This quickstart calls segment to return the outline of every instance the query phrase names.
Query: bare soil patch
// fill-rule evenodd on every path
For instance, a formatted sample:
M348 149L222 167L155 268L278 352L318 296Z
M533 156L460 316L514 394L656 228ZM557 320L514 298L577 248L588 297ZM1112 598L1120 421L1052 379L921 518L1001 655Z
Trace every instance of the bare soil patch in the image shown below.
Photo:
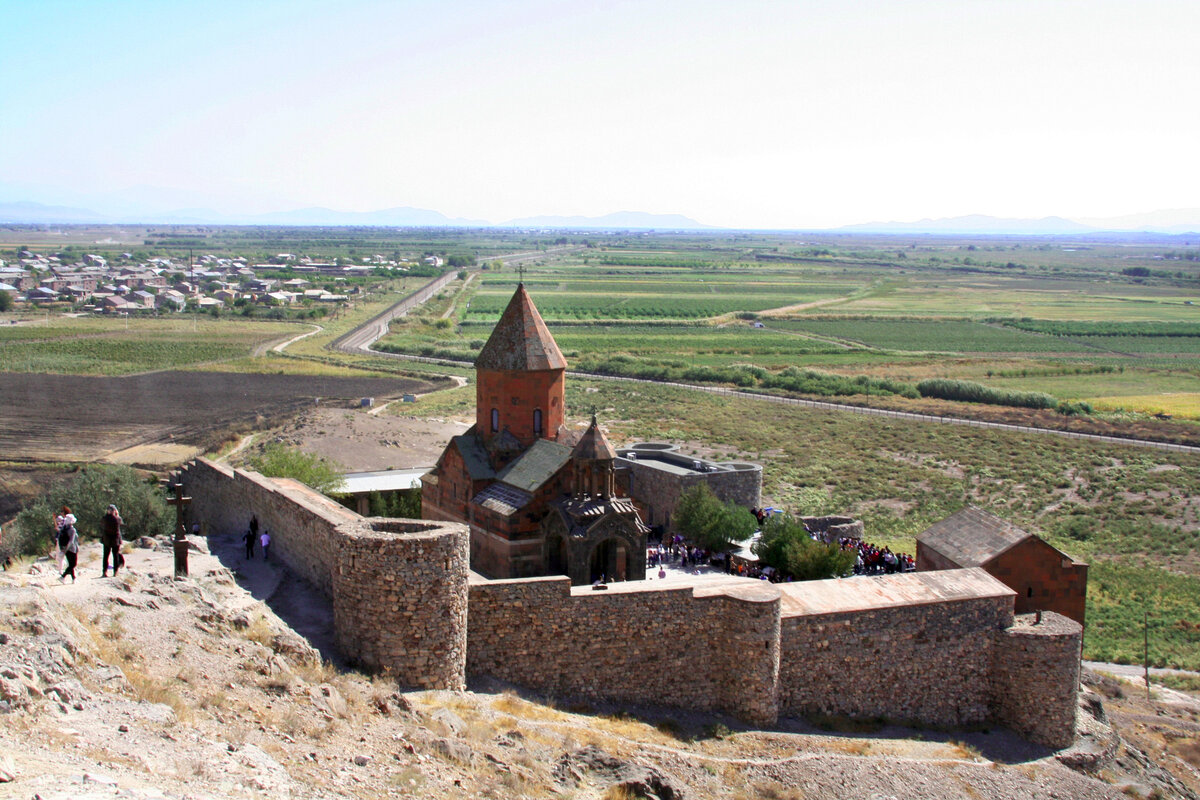
M469 427L468 423L449 419L380 414L375 416L359 409L312 408L304 411L268 438L335 461L350 471L366 471L433 466L451 438L464 432Z
M386 398L433 389L433 383L411 379L348 378L290 375L265 375L201 372L164 372L113 378L0 373L0 452L7 461L98 461L120 450L157 443L192 446L207 450L237 432L269 426L317 403L347 406L363 396Z

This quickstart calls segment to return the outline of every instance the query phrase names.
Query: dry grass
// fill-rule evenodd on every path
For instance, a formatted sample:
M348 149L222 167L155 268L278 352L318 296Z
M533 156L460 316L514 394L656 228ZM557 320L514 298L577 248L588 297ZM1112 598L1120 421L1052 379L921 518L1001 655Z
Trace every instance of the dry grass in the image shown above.
M248 627L241 632L242 636L247 639L269 648L273 644L274 633L269 622L263 614L259 613L254 618Z

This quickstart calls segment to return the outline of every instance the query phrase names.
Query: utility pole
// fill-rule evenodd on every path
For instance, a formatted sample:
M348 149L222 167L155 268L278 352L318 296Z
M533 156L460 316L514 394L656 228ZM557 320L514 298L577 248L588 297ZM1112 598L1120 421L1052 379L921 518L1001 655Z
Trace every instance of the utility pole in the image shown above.
M1148 658L1148 610L1144 610L1144 677L1147 695L1147 701L1151 700L1150 680Z

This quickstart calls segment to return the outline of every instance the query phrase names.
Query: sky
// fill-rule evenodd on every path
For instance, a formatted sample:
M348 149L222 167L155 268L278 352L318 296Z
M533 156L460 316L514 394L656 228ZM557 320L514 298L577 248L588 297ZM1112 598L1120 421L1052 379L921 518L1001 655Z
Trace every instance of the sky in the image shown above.
M682 214L710 225L753 228L806 228L960 215L1102 217L1200 205L1200 4L1194 0L953 0L735 0L728 2L521 0L166 2L0 0L0 201L210 208L228 213L256 213L314 206L360 212L408 205L491 222L544 214L595 216L622 210Z

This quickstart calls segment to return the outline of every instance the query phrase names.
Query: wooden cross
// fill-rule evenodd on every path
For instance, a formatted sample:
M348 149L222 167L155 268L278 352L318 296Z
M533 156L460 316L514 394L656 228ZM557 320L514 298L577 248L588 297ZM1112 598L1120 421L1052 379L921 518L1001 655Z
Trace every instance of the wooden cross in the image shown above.
M519 282L523 284L524 268L523 264L518 264L519 276Z
M184 508L193 498L183 496L184 488L181 482L171 483L167 480L166 484L167 488L174 491L174 497L168 498L167 503L176 507L176 528L174 536L174 571L177 578L188 574L186 530L183 519Z
M174 492L174 497L170 497L167 501L168 505L175 506L176 514L176 522L175 539L181 539L186 531L184 524L184 507L191 502L192 498L183 496L184 488L182 483L173 483L167 482L166 487Z

